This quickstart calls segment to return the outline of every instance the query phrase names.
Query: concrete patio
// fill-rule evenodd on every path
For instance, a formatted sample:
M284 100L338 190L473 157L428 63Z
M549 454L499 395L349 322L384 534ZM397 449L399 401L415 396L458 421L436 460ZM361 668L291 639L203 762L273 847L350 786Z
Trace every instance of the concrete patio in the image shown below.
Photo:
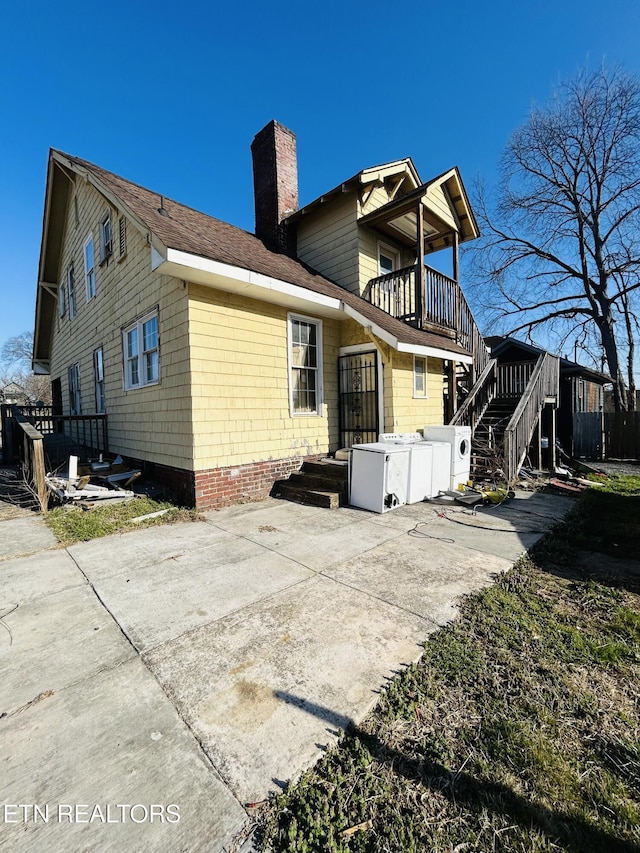
M30 516L0 521L0 657L3 675L0 685L0 849L65 851L231 851L239 848L251 825L244 806L263 799L312 764L351 721L359 721L371 709L388 678L418 657L428 635L455 616L458 597L487 585L569 509L570 500L550 495L519 493L517 498L497 508L472 513L464 508L416 504L379 515L348 508L330 511L272 499L206 514L206 521L157 527L61 548L40 519ZM51 812L48 822L34 814L33 805Z

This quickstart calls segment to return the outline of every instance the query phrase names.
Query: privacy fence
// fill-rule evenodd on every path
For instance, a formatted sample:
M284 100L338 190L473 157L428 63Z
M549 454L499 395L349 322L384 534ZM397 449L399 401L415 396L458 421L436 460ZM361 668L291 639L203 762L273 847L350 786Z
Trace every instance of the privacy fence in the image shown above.
M605 413L574 413L573 418L573 456L596 460L603 459L619 459L640 460L640 412L607 412Z

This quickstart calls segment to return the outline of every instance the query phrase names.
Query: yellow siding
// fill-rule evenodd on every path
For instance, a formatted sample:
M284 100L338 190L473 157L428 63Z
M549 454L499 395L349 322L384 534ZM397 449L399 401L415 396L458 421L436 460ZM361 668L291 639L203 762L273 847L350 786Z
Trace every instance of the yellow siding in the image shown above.
M367 285L370 280L379 276L378 253L378 247L380 242L399 253L399 264L401 268L415 263L415 254L385 238L371 228L359 227L359 294L363 295Z
M197 470L313 454L325 454L338 443L337 397L337 359L340 329L339 322L323 319L324 403L321 416L291 416L289 410L289 389L287 343L287 310L281 307L195 285L189 285L189 325L195 442L194 449L194 465Z
M56 311L51 354L51 377L61 379L64 412L69 412L68 368L74 363L79 363L82 413L95 413L95 389L93 369L93 351L102 346L104 357L106 410L108 416L109 450L171 466L190 468L192 459L192 439L189 402L189 365L186 347L187 299L181 282L151 271L150 248L132 223L127 221L127 255L118 263L117 229L118 212L111 207L115 251L106 263L99 265L99 222L109 208L108 202L92 187L78 177L75 198L69 206L59 280L66 283L66 271L73 262L75 274L76 316L70 320L68 308L61 319ZM124 392L121 328L157 306L159 311L160 354L160 380L159 384ZM96 296L87 303L84 277L83 245L91 230L94 239Z
M299 221L297 227L297 249L299 258L326 277L353 292L358 292L358 229L356 221L356 196L351 192L309 213Z
M443 363L441 359L428 357L427 362L427 398L413 398L413 355L396 352L385 343L366 331L353 320L342 323L340 345L344 347L362 344L369 344L377 349L383 366L383 399L384 425L383 432L414 432L423 428L427 424L442 424L444 416L443 395Z
M390 367L392 394L391 410L388 415L385 405L385 432L414 432L423 428L425 424L442 424L444 415L443 404L443 395L442 360L434 358L427 358L427 398L413 398L413 355L404 353L394 353Z
M426 204L428 208L438 215L438 217L451 226L453 230L458 230L456 219L452 212L451 207L441 185L431 185L427 192Z

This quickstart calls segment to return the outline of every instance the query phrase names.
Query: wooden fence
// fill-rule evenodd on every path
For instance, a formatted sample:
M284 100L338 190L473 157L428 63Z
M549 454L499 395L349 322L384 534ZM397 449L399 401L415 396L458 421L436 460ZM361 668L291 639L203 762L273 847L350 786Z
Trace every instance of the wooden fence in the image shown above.
M574 456L593 460L616 459L640 460L640 412L582 412L573 414L573 445L572 452Z

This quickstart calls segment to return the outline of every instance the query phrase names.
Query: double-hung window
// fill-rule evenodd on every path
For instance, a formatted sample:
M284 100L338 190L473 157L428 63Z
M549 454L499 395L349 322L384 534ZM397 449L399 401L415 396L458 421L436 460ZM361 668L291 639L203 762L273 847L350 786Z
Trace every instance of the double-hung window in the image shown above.
M94 245L93 236L89 235L85 242L83 251L85 276L86 294L86 298L87 302L96 295L95 270Z
M102 346L94 351L93 357L94 369L95 398L96 410L96 414L104 414L106 410L105 403L105 393L104 370L103 351Z
M80 379L80 369L78 363L74 363L68 370L69 399L70 413L72 415L77 415L81 414Z
M76 312L75 274L73 265L68 267L67 278L67 290L68 300L69 318L71 319L75 316Z
M159 382L159 346L158 313L155 311L123 329L123 342L125 385L127 390L141 387Z
M322 401L322 326L320 321L300 316L289 315L290 410L292 415L319 415Z

